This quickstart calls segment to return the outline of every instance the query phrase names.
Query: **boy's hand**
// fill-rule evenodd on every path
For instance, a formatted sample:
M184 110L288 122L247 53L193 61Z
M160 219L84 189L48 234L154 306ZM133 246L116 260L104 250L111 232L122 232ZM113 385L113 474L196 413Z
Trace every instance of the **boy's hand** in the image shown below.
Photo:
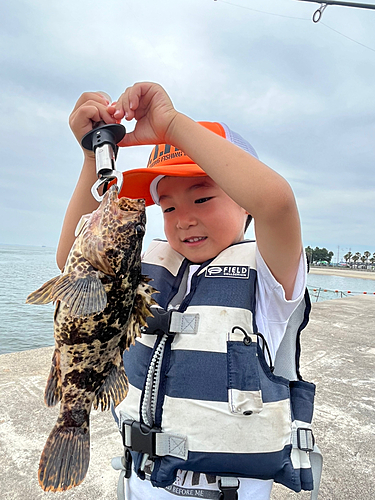
M69 125L79 144L81 144L82 137L93 128L93 123L103 120L107 124L117 122L113 115L113 110L110 112L109 101L106 94L99 92L85 92L79 98L69 118ZM95 158L94 152L82 148L86 157L89 158Z
M119 144L119 146L128 146L165 143L170 143L171 131L174 120L178 113L175 109L168 95L160 85L154 83L142 82L129 87L125 91L113 105L108 108L109 113L113 114L115 119L120 120L125 117L128 122L134 118L137 122L133 131L126 134L124 138Z

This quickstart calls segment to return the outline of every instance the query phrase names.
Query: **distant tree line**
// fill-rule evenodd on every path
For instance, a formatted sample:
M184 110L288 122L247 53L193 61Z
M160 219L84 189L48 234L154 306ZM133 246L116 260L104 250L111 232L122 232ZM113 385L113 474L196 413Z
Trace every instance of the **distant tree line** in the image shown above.
M362 254L362 256L360 252L356 252L355 254L349 251L343 258L344 258L347 264L351 267L357 267L361 265L367 268L367 267L369 263L373 266L375 265L375 252L371 255L370 251L366 251Z
M367 268L369 265L374 266L375 264L375 251L371 256L371 252L367 251L363 252L363 255L359 252L353 253L350 250L343 258L348 266L357 268L359 266ZM324 248L315 247L314 249L309 246L305 248L305 250L308 260L311 264L315 264L323 262L330 264L334 253Z
M328 251L326 248L322 248L316 247L313 249L309 246L305 248L305 251L308 259L311 264L315 264L319 262L325 262L330 263L332 258L334 254L332 251Z

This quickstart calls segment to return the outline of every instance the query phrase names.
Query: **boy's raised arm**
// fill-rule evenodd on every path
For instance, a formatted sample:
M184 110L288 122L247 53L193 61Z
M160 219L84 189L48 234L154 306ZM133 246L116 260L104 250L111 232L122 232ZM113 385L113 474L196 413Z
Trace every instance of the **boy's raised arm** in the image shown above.
M183 115L179 115L174 122L171 136L173 145L181 149L190 157L235 201L249 213L253 216L257 243L260 253L274 276L284 289L287 299L291 299L302 249L300 221L295 198L291 188L287 181L273 170L246 152L224 139L199 125Z
M168 143L182 150L210 176L229 196L253 216L258 247L263 258L278 282L282 284L288 300L292 295L302 249L300 222L295 199L291 188L285 179L263 163L225 139L208 130L181 113L177 112L163 88L156 84L143 82L128 88L118 100L114 108L110 110L117 119L136 119L137 123L133 132L127 134L120 145L127 146L146 144Z

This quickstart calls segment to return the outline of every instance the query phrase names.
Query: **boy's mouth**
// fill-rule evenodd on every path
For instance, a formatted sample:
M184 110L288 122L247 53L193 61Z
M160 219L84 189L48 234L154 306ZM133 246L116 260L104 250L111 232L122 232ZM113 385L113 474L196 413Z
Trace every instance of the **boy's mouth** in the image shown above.
M187 239L183 240L184 243L193 244L197 244L207 239L207 237L191 237L189 238L185 238Z

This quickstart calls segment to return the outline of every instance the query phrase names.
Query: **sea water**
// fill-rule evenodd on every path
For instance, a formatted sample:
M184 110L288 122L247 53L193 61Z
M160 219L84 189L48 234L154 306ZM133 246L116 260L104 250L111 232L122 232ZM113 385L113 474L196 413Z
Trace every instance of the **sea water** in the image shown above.
M318 274L309 273L307 279L307 285L310 295L311 301L314 302L325 300L329 300L363 294L375 294L375 280L370 279L356 278L341 276Z
M31 349L53 345L53 312L54 308L53 304L41 305L31 305L25 303L26 297L47 281L60 273L55 262L55 249L43 247L0 245L0 354ZM345 296L349 290L353 295L364 292L375 293L375 281L353 278L308 274L308 286L312 302L341 297L333 291L340 290Z
M30 305L25 303L27 296L46 282L60 273L55 261L56 250L52 248L42 247L0 245L0 354L53 345L53 314L54 308L53 304L41 305Z

